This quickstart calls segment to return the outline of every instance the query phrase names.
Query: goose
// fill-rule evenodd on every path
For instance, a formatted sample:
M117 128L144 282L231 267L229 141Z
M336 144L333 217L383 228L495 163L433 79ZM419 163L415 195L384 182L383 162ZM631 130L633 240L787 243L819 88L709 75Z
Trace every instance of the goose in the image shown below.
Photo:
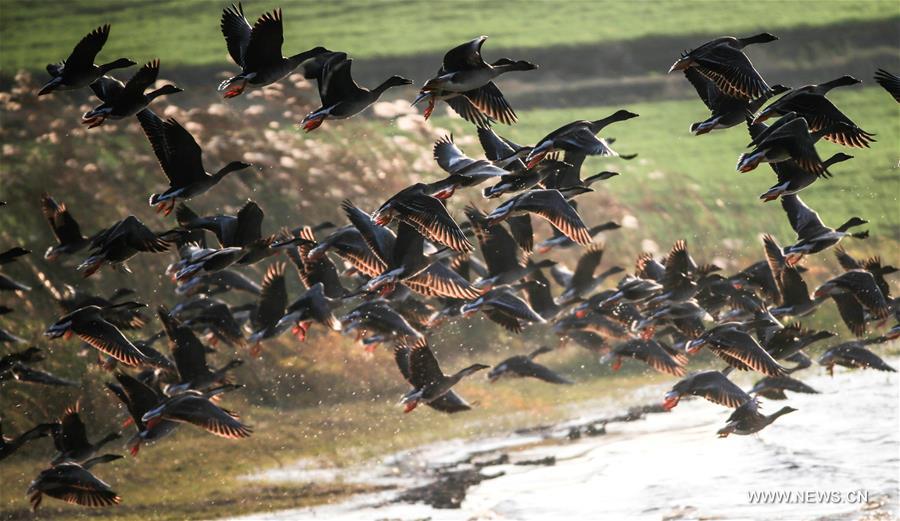
M896 370L885 362L877 355L864 347L863 343L859 342L847 342L830 348L822 354L818 360L818 363L826 368L830 376L833 376L834 366L838 365L843 367L861 369L869 368L886 372L896 372Z
M188 390L168 398L155 408L147 412L141 417L141 421L151 430L164 421L170 421L180 423L187 423L201 428L214 435L228 439L242 439L250 437L253 431L252 427L242 423L236 414L213 403L210 399L224 392L233 390L243 387L238 385L224 385L205 392L193 390Z
M95 29L82 38L65 61L57 64L48 64L46 70L52 77L38 92L39 97L55 91L75 90L88 86L114 69L132 67L136 62L123 57L101 65L95 65L94 61L108 39L111 27L108 23Z
M484 312L488 318L514 333L520 333L523 329L525 323L545 323L546 321L530 307L528 303L516 296L508 288L500 287L489 291L462 306L461 313L465 316L470 316L479 310Z
M150 206L154 206L168 216L175 207L177 201L190 199L206 192L221 181L227 174L251 167L251 165L240 161L231 161L215 173L208 173L203 165L201 149L191 134L172 117L164 121L148 110L139 112L137 117L145 134L150 142L159 163L169 182L169 188L161 194L153 193L149 200Z
M784 248L784 253L789 264L795 265L806 255L818 253L839 243L844 237L848 236L858 239L868 238L868 231L853 233L847 232L851 228L861 226L869 222L856 216L852 217L840 226L834 229L825 226L816 212L807 206L796 194L781 197L781 204L797 236L797 242Z
M87 125L89 129L102 125L107 119L120 120L136 114L145 109L157 97L178 93L183 91L170 83L145 94L146 89L156 82L160 66L160 60L153 60L142 67L125 84L109 76L103 76L89 86L95 94L103 103L82 115L82 123Z
M67 462L56 465L42 471L29 485L27 492L33 511L37 511L42 502L44 495L62 500L70 504L76 504L81 506L100 507L112 506L120 503L121 499L111 486L90 473L90 469L96 465L121 459L121 455L107 454L87 460L81 464L73 462Z
M90 256L78 265L77 269L84 272L84 277L89 277L103 266L107 264L115 268L119 267L126 272L131 272L125 262L139 253L160 253L168 250L172 242L180 233L173 231L156 233L151 230L138 219L132 215L99 232L92 240L90 246Z
M666 411L676 407L682 397L688 395L699 396L713 403L732 408L738 407L751 399L750 395L727 378L728 370L724 371L709 370L691 374L677 382L670 391L665 394L663 407Z
M613 371L618 371L621 366L622 358L631 358L640 360L659 372L681 377L684 373L684 366L687 362L687 357L682 353L678 353L664 343L651 339L635 339L618 345L601 359L601 364L614 359L612 366Z
M716 38L690 51L682 53L681 57L671 66L668 73L693 68L712 81L719 90L730 96L749 101L771 94L771 90L743 51L746 45L768 43L779 39L770 33L761 33L750 37L739 38L728 36Z
M507 72L535 70L538 66L523 60L500 59L488 65L481 56L481 49L488 36L481 36L451 49L445 54L442 65L436 76L425 82L414 104L429 97L428 116L438 99L444 99L455 110L463 115L471 112L466 105L455 100L461 97L480 113L488 118L510 125L516 121L516 114L492 80ZM470 115L468 119L474 122L481 120L476 115Z
M59 421L59 426L51 431L55 448L57 449L57 453L51 461L51 465L58 465L64 462L71 462L80 463L91 459L106 444L121 437L120 433L112 432L94 443L89 442L86 433L86 427L80 417L80 406L77 402L74 407L68 407Z
M824 128L811 133L806 120L792 112L782 117L771 126L753 138L748 146L753 147L752 151L743 154L739 157L736 169L742 173L751 172L762 162L775 163L791 160L804 171L819 177L826 177L830 176L815 148L815 143L829 130Z
M244 15L241 3L239 3L223 9L220 25L221 31L226 41L228 53L236 64L242 68L241 73L222 82L217 88L226 99L238 96L247 88L261 88L280 80L299 67L303 67L303 74L306 79L312 79L321 65L321 60L333 54L323 47L315 47L304 52L288 57L282 56L283 33L283 17L281 9L264 13L252 27Z
M177 382L167 385L164 390L165 394L171 396L191 389L203 391L213 386L227 383L227 373L243 364L242 359L233 359L222 367L216 370L211 369L207 364L206 355L207 348L195 335L191 329L172 315L165 306L158 306L157 314L164 327L165 333L172 346L171 350L177 372Z
M160 405L164 399L163 395L159 393L152 387L127 374L119 372L115 374L117 384L107 383L106 387L124 404L129 414L129 418L125 423L134 425L138 430L126 443L132 456L137 456L142 444L152 444L174 432L179 424L171 421L161 421L150 430L142 420L144 414Z
M353 79L351 75L351 68L352 60L346 59L346 55L339 53L329 58L323 65L318 79L319 93L322 105L305 116L299 125L307 132L314 130L320 126L328 119L345 119L360 113L377 100L388 89L412 84L411 80L398 76L392 76L371 90L359 86Z
M75 254L89 246L92 240L83 235L78 223L71 214L65 203L59 203L46 193L41 195L41 204L42 212L57 240L57 244L49 247L43 257L49 261L55 261L61 256Z
M451 375L444 374L429 346L427 339L421 339L411 347L399 346L395 347L395 360L403 376L414 387L402 397L400 402L404 407L404 414L412 411L421 403L437 408L437 410L446 409L446 404L442 403L444 397L450 394L449 402L458 402L451 388L464 378L478 371L491 368L483 364L472 364ZM465 409L469 406L463 402Z
M506 359L495 365L487 375L488 380L493 383L502 378L534 378L548 383L570 385L574 382L535 362L534 359L540 355L552 351L549 347L543 346L527 355L517 355Z
M551 190L541 189L527 191L508 200L489 213L486 218L488 225L494 225L516 215L534 214L544 219L576 243L583 246L591 243L591 236L589 230L577 212L558 190Z
M825 129L824 139L849 147L868 148L870 143L875 141L873 135L860 128L833 104L826 96L829 91L837 87L855 85L862 82L851 76L846 75L821 84L808 85L791 90L770 104L755 116L752 123L760 123L774 116L783 116L789 113L795 113L807 121L810 131L815 132Z
M797 409L787 406L783 407L771 415L765 415L759 412L759 403L757 399L753 398L739 406L728 419L725 426L717 432L719 438L724 438L731 434L746 435L752 434L758 432L772 423L780 417L791 412L797 411Z
M686 345L687 353L695 353L705 345L731 366L740 370L753 370L768 376L782 376L786 374L786 369L776 362L751 335L741 330L740 324L733 322L727 322L715 326L707 331L697 338L689 341Z
M293 325L293 332L301 341L305 340L309 327L313 322L317 322L334 331L341 331L342 325L332 312L333 308L337 306L338 302L328 298L324 293L324 287L321 283L317 283L308 289L303 295L288 306L285 310L283 316L278 319L275 325L276 329L289 327Z
M610 124L638 117L639 115L625 110L619 110L611 115L601 119L592 121L581 120L572 122L557 129L538 141L533 148L529 151L524 160L528 168L532 168L536 165L549 153L560 150L587 155L614 156L619 155L610 148L606 142L596 137L597 133Z
M766 377L756 382L752 388L748 391L751 394L755 394L771 400L783 400L787 399L786 391L808 394L818 394L818 391L803 382L788 376L783 376L779 377Z
M866 321L865 312L867 311L878 319L887 319L891 312L891 308L878 286L874 277L869 271L854 269L830 279L818 287L814 293L814 297L819 298L831 297L834 301L843 320L852 333L858 337L864 336L866 332Z
M74 333L83 341L104 354L128 366L138 366L149 362L148 357L142 352L113 324L107 321L103 315L104 308L94 305L83 307L61 317L44 332L45 336L52 339L62 337L68 338ZM146 305L132 302L126 302L110 306L114 308L125 307L142 307Z
M15 437L11 438L3 436L2 427L2 419L0 419L0 462L13 454L24 445L29 442L41 438L50 436L53 429L58 428L57 424L51 423L44 423L38 424Z

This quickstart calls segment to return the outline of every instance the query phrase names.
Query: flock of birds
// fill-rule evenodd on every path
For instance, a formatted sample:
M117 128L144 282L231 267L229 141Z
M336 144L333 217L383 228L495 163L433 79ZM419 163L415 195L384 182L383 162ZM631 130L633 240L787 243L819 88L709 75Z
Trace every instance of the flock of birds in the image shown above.
M391 343L397 366L412 388L400 399L406 413L421 405L449 414L471 408L452 388L462 379L491 366L476 363L451 374L444 374L427 340L441 324L479 313L516 334L535 324L549 324L559 336L600 354L617 369L628 358L680 379L664 397L665 410L691 394L736 409L718 435L755 433L793 408L762 414L756 396L785 400L785 391L811 393L816 390L790 375L813 364L803 349L836 333L811 330L785 318L807 316L831 298L856 340L830 347L818 361L820 365L894 370L866 347L900 337L900 325L868 338L868 326L900 314L885 276L897 270L876 258L856 259L839 247L833 248L844 271L809 293L800 259L836 246L844 237L865 238L848 230L867 222L856 217L832 229L796 195L850 155L839 153L823 161L813 146L820 137L848 147L865 148L875 141L825 97L830 89L860 82L850 76L793 89L768 85L744 53L745 46L777 39L771 35L716 39L680 56L669 72L682 70L712 114L690 128L695 135L746 124L753 140L736 167L743 173L768 162L779 180L761 198L780 200L798 240L785 248L765 235L763 259L727 277L716 265L695 263L684 240L677 241L663 260L644 253L611 290L603 282L626 270L614 266L597 274L605 249L592 238L619 225L611 222L588 227L577 211L578 202L596 183L618 175L608 170L582 179L581 168L586 156L619 156L598 133L609 125L638 117L625 109L597 121L575 121L552 131L532 146L519 145L494 133L493 123L513 124L518 118L494 81L504 73L536 69L536 64L503 58L488 64L482 57L483 36L448 51L436 76L424 83L414 103L427 102L426 119L440 100L476 127L486 160L467 156L449 135L433 144L434 159L447 177L406 187L370 213L345 200L340 207L349 224L302 226L266 237L262 233L263 209L250 200L234 215L200 215L183 202L208 192L228 174L251 166L236 160L210 174L203 163L201 147L178 121L160 119L147 107L159 97L181 91L171 84L147 92L158 76L160 60L148 62L124 84L108 74L136 63L123 58L98 66L94 62L111 32L108 24L86 35L63 63L46 67L52 78L38 94L90 87L102 103L85 114L82 122L91 127L136 116L170 184L165 192L151 195L149 203L177 221L168 231L153 231L133 215L86 237L66 205L45 194L41 207L59 243L47 248L45 259L55 261L89 251L78 267L86 277L105 267L128 271L126 261L139 254L160 254L177 246L179 257L168 269L181 301L171 309L156 308L162 331L140 341L123 334L151 322L127 288L105 297L43 281L65 313L44 332L48 338L76 336L101 353L101 364L115 375L107 388L123 402L134 430L126 443L132 454L187 424L226 438L249 438L253 429L220 403L222 394L240 387L227 378L240 359L212 368L206 357L220 345L247 347L256 356L266 341L289 331L303 341L311 327L354 334L371 352L379 343ZM282 57L282 11L266 13L251 27L238 4L225 9L220 20L228 51L242 71L218 86L226 99L270 84L297 70L317 83L322 105L299 123L306 131L360 113L389 88L413 83L396 75L370 90L355 84L347 54L318 47L290 57ZM0 460L32 440L51 436L58 453L27 489L35 510L45 495L83 506L108 506L121 501L111 486L92 474L93 466L122 457L100 452L118 433L91 439L77 405L66 410L59 421L42 424L0 443ZM75 384L32 366L45 356L38 347L29 347L0 359L0 379L55 385ZM488 378L530 377L559 385L573 382L535 360L552 348L542 347L527 355L512 356L491 368ZM486 200L509 197L489 212L467 205L463 225L454 220L446 206L455 192L481 185ZM286 262L272 260L259 284L240 269L285 254L307 290L289 301ZM727 366L685 375L689 357L706 346ZM574 271L533 254L583 247ZM746 392L728 378L733 369L759 372L765 377ZM880 70L875 79L900 102L900 79ZM551 223L555 235L538 242L532 231L533 216ZM23 293L31 288L0 274L0 289ZM2 265L30 252L19 246L0 255ZM235 306L220 299L223 294L245 295L249 301ZM0 329L0 343L23 342L13 334ZM547 272L563 290L554 296ZM153 345L168 339L169 355ZM218 246L208 246L205 233L215 235Z

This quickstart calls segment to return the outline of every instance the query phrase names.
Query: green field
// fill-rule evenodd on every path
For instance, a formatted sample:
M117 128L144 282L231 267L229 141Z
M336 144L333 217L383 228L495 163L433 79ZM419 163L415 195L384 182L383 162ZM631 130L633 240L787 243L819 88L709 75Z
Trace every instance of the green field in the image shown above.
M306 1L244 2L244 12L252 22L263 12L281 5L285 18L285 53L299 52L317 45L347 51L356 57L402 56L441 51L481 34L491 35L491 49L578 45L663 35L761 32L801 26L822 26L844 22L875 20L900 15L897 2L830 0L826 3L764 0L755 2L674 0L665 2L581 1L509 1L479 2L468 0L422 4L403 1L364 2L360 1L315 2ZM229 2L194 0L137 1L75 0L64 3L5 0L0 11L0 70L10 74L20 68L36 70L65 57L78 40L97 25L111 23L114 29L100 59L128 56L141 63L157 56L165 64L231 66L219 28L220 12Z

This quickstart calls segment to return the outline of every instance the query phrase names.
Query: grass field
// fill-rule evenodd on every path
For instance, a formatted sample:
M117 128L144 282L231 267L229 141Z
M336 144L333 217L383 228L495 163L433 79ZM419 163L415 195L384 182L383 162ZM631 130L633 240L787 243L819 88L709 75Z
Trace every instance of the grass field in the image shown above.
M469 0L423 4L401 1L364 2L360 1L318 2L289 0L278 2L244 2L244 12L252 22L263 12L281 5L285 18L285 55L319 45L346 51L357 57L402 56L441 51L481 34L491 35L491 49L578 45L609 41L638 39L650 35L669 35L719 33L749 33L801 26L822 26L844 22L872 20L900 15L896 2L878 0L864 1L831 0L824 4L804 1L788 2L765 0L754 2L729 2L674 0L664 2L578 1L571 2L515 1L476 2ZM21 68L36 70L65 57L79 39L101 23L112 23L113 31L100 59L128 56L141 63L157 56L166 65L222 64L223 68L230 65L219 29L220 10L229 3L204 0L127 1L75 0L64 3L5 0L0 11L0 71L10 74Z

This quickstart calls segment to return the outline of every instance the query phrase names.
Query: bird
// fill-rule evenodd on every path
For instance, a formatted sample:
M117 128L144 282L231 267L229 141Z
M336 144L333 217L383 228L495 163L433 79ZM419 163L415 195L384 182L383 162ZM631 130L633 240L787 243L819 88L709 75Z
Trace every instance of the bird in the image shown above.
M424 237L432 241L449 247L455 251L462 252L472 251L473 247L457 223L449 214L444 204L431 193L429 186L423 183L416 183L402 190L388 199L373 213L372 218L377 225L385 226L395 219L405 223L413 228Z
M62 500L70 504L76 504L81 506L100 507L111 506L119 504L121 499L111 486L90 473L90 469L96 465L121 459L121 455L106 454L88 460L81 464L73 462L67 462L55 465L42 471L29 485L27 492L33 511L37 510L41 504L44 495Z
M675 407L683 396L688 395L699 396L711 402L731 408L736 408L751 399L749 394L727 378L728 371L707 370L690 374L676 383L669 392L665 394L663 406L664 410L670 410Z
M160 60L153 60L140 68L125 84L109 76L103 76L89 86L102 103L82 116L82 123L87 125L89 129L102 125L106 119L120 120L136 114L145 109L157 97L179 93L183 90L169 83L145 94L146 89L156 82L160 66Z
M818 391L806 384L798 380L788 376L782 376L780 377L766 377L756 382L752 388L748 391L751 394L755 394L771 400L783 400L787 399L786 391L808 394L818 394Z
M895 266L883 264L882 260L879 256L875 256L864 259L857 259L852 256L840 245L835 248L835 254L838 261L842 268L846 271L857 269L862 269L872 274L875 282L885 299L891 300L891 288L884 276L900 271Z
M326 119L345 119L353 116L361 112L380 98L383 93L390 88L413 84L411 80L395 75L390 77L371 90L359 86L353 79L351 75L351 68L352 60L341 54L336 54L323 63L318 79L319 94L322 105L305 116L299 125L307 132L314 130L323 124Z
M86 427L80 416L80 405L76 402L75 406L67 408L59 422L59 426L51 431L55 448L57 449L57 453L51 461L52 466L68 461L79 463L89 460L107 444L121 437L119 433L113 431L94 443L89 442L86 433Z
M824 225L818 214L804 203L796 194L795 194L781 197L781 203L791 225L797 236L797 242L784 248L784 253L789 264L795 265L806 255L818 253L839 243L843 238L848 236L859 239L868 238L868 232L849 233L848 229L868 224L868 221L856 216L852 217L838 227L833 229Z
M807 285L796 263L790 264L782 249L771 235L765 235L763 239L768 266L777 290L776 306L769 310L772 315L776 317L788 315L795 316L802 316L811 313L824 299L811 298Z
M798 410L789 406L783 407L771 415L765 415L759 412L759 404L758 399L754 398L745 402L737 408L728 419L725 426L717 432L719 438L724 438L731 434L746 435L752 434L760 431L782 416Z
M20 449L23 445L34 440L50 436L51 431L58 426L53 423L40 423L16 436L12 438L3 436L2 427L2 418L0 418L0 461L2 461L10 456Z
M399 346L395 347L395 360L405 379L414 387L402 397L400 402L404 407L404 412L408 413L414 410L420 403L434 407L438 403L443 402L442 398L453 392L451 388L464 378L478 371L491 368L490 366L476 363L466 367L451 375L444 374L429 346L427 339L422 338L411 347ZM444 408L442 404L436 406ZM451 402L456 401L451 398Z
M437 100L444 100L457 112L467 120L483 128L489 127L489 122L485 118L507 124L513 124L517 119L515 113L493 80L503 74L515 71L528 71L537 69L537 65L523 60L512 60L504 58L489 64L485 62L481 54L481 49L488 36L480 36L448 51L436 76L426 81L413 104L427 98L429 103L425 113L426 120L430 115Z
M65 61L55 64L48 64L46 69L52 78L42 86L38 93L38 97L57 91L74 90L89 86L103 76L115 69L126 68L137 64L128 58L120 58L113 61L99 65L94 64L94 61L108 39L111 27L108 23L95 29L82 38Z
M29 365L46 359L39 348L33 346L21 351L11 353L0 357L0 382L11 379L19 382L34 383L51 386L68 387L77 386L76 382L58 377L51 373L33 368Z
M776 163L792 160L796 166L807 172L823 178L830 176L815 147L815 143L834 127L827 127L811 132L806 119L792 112L783 116L767 129L755 136L747 147L752 147L751 151L740 155L736 168L738 172L745 173L754 170L761 162ZM839 127L843 128L846 126L840 123Z
M261 291L257 305L250 318L253 332L248 340L258 346L262 340L272 338L284 331L285 327L276 327L280 320L284 316L288 301L288 296L285 275L285 263L277 262L270 265L267 269L260 285Z
M516 215L534 214L546 220L567 237L577 244L584 246L591 242L591 234L578 213L558 190L537 189L524 192L508 200L489 213L486 218L488 226L494 225Z
M523 329L525 324L532 323L542 323L547 322L529 306L527 302L518 297L505 287L499 287L489 291L462 306L461 311L464 316L470 316L479 310L485 313L488 318L514 333L520 333Z
M546 367L533 361L537 356L552 351L550 347L543 346L527 355L517 355L506 359L495 365L487 375L488 380L493 383L502 378L524 378L528 377L555 384L564 384L568 385L574 382L560 375Z
M765 202L773 201L785 195L793 195L806 188L820 178L816 175L801 168L792 160L769 164L775 174L778 182L758 197ZM822 162L826 170L835 164L852 159L853 156L838 152Z
M875 81L895 99L900 104L900 77L897 76L883 69L878 69L874 76Z
M701 99L710 111L711 117L701 122L693 123L690 127L690 132L695 135L702 135L712 131L730 128L745 122L748 118L752 118L759 109L771 96L781 94L791 89L782 85L774 85L770 88L770 92L752 100L727 94L718 88L715 82L702 74L695 66L683 70L684 75L692 85Z
M875 141L873 135L860 128L833 104L826 96L829 91L837 87L855 85L862 82L848 74L830 81L819 84L808 85L790 90L754 116L753 123L760 123L774 116L783 116L793 112L806 120L810 131L814 132L825 129L824 139L846 146L860 148L869 148L869 144Z
M166 307L161 305L157 309L157 314L164 327L165 334L172 345L171 350L177 374L177 382L167 385L163 392L170 396L189 390L195 390L204 391L214 386L228 383L227 373L243 364L243 360L237 358L231 360L220 368L215 370L209 367L206 358L207 347L198 339L192 330L176 318L172 316Z
M315 78L322 59L333 54L323 47L318 46L298 54L287 57L282 56L283 32L283 17L281 8L265 13L251 26L245 16L241 3L223 9L220 24L221 31L225 39L228 52L234 62L242 68L241 73L225 80L217 87L226 99L238 96L247 88L261 88L280 80L301 66L305 79Z
M854 335L858 337L864 336L866 332L866 323L865 312L867 311L878 319L885 319L891 314L891 308L878 286L874 277L869 271L855 269L850 270L830 279L818 287L814 293L814 298L824 298L829 296L833 299L844 322Z
M860 369L869 368L886 372L896 372L896 370L885 362L878 356L874 353L866 348L861 342L852 341L829 348L818 359L818 364L824 366L830 375L833 376L834 366L839 365L843 367Z
M143 415L158 406L164 400L164 396L152 387L126 373L118 372L114 375L118 383L107 383L106 387L124 404L129 414L129 419L125 424L132 424L136 427L137 431L126 443L132 456L137 456L142 444L151 444L171 434L179 424L175 422L165 420L158 423L150 430L142 420Z
M775 361L752 336L741 330L738 324L733 322L719 324L708 330L697 338L689 341L686 345L687 353L696 353L702 346L707 346L717 355L732 367L741 370L753 370L768 376L782 376L786 374L786 369Z
M388 301L383 299L374 299L362 303L345 314L340 320L345 332L354 330L358 331L358 338L369 332L374 333L377 341L366 343L366 351L373 352L378 342L390 340L406 345L413 344L425 336L411 325L405 317L393 309Z
M63 255L71 255L79 252L91 244L91 239L83 235L78 223L71 214L65 203L59 203L46 193L41 195L41 206L43 214L47 221L57 240L58 244L48 247L43 258L53 262Z
M103 308L95 305L90 305L78 309L61 317L44 332L45 336L52 339L64 336L68 338L74 333L83 341L105 354L128 366L138 366L148 362L147 356L138 349L118 328L103 317ZM114 308L125 307L141 307L145 305L132 302L126 302L109 306Z
M560 127L538 141L525 157L524 162L529 169L534 167L548 154L555 151L575 152L586 155L613 156L618 155L605 141L596 137L597 133L610 124L638 117L639 115L625 110L619 110L609 116L601 119L592 121L582 120L575 121Z
M250 164L239 161L232 161L214 173L208 173L203 165L201 149L191 134L174 117L163 121L151 111L147 110L138 113L137 117L146 136L150 142L159 164L169 181L169 188L161 194L154 193L150 196L149 203L167 216L175 207L177 201L191 199L206 192L221 181L227 174L251 167Z
M183 203L178 204L175 213L179 226L189 230L205 230L214 233L221 247L239 247L248 246L262 239L262 223L266 214L258 204L251 200L247 200L234 216L221 214L208 216L200 216Z
M131 272L125 262L139 253L159 253L168 250L173 240L178 236L178 232L172 231L156 233L151 230L137 218L132 215L95 234L89 247L90 251L90 256L78 265L77 269L84 272L84 277L89 277L106 264L115 267L121 267L124 271Z
M684 366L687 362L687 358L683 353L677 352L667 345L656 340L640 338L628 341L617 346L601 359L601 364L613 358L612 370L617 371L621 366L622 358L628 357L642 361L657 371L679 377L684 375Z
M507 171L495 165L491 161L482 159L476 160L465 155L456 145L453 140L453 135L441 137L436 141L433 148L433 155L436 162L450 176L443 182L446 186L433 195L439 199L448 199L457 188L475 186L486 181L506 175Z
M210 398L231 390L242 387L232 384L216 387L205 392L193 390L188 390L170 397L163 401L160 405L144 414L141 419L148 429L154 429L161 421L169 421L181 423L187 423L201 428L214 435L229 439L242 439L250 437L253 431L252 427L241 422L236 414L213 403Z
M328 298L324 292L324 287L322 283L316 283L286 308L283 315L275 324L275 328L284 328L293 326L293 332L301 341L305 340L309 328L314 321L333 331L341 331L342 325L332 311L341 302Z
M771 90L755 67L743 51L746 45L768 43L779 39L770 33L761 33L753 36L740 38L728 36L716 38L690 51L684 52L678 60L669 69L668 73L693 68L712 81L719 90L730 96L749 101L770 94Z
M590 293L609 277L625 270L620 267L613 267L596 276L595 273L602 260L605 249L602 244L590 244L578 260L575 270L568 279L562 293L557 299L558 305L564 305L575 302Z

